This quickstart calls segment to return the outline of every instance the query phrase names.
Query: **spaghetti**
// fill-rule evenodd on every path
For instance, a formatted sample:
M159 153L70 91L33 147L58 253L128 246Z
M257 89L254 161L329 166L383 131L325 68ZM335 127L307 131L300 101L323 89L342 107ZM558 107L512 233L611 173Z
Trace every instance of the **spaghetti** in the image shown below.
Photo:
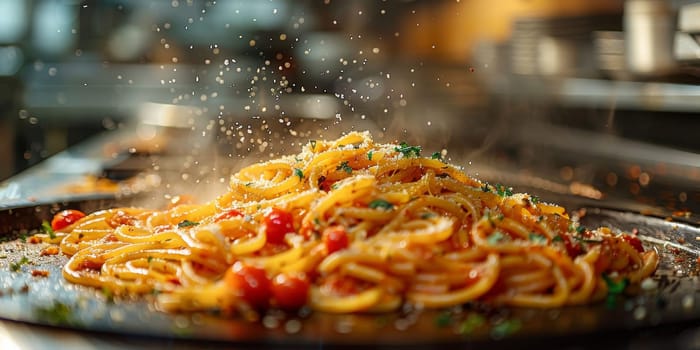
M467 176L461 169L442 160L440 154L424 157L419 146L374 143L369 133L352 132L334 141L309 141L298 154L247 166L231 177L230 191L205 204L182 204L162 211L128 207L103 210L88 215L58 230L53 238L42 236L45 240L60 243L61 252L71 257L63 269L64 278L73 283L105 289L117 294L143 294L157 292L157 305L165 311L180 311L216 309L237 311L270 308L296 308L307 306L315 310L338 313L394 311L406 303L425 308L444 308L472 301L482 301L499 305L547 308L595 302L607 295L611 282L639 283L654 272L659 261L655 250L645 250L636 235L614 232L606 227L587 229L568 217L563 207L541 202L535 197L500 185L490 185Z

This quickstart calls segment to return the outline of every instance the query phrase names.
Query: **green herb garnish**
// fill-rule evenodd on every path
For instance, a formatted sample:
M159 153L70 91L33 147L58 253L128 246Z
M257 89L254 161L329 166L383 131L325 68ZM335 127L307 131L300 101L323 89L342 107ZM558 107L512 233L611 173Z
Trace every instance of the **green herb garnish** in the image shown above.
M342 170L349 174L351 174L353 169L348 165L348 161L342 161L336 168L336 170Z
M44 232L49 235L50 239L55 239L56 237L56 235L53 229L48 221L44 220L42 223L41 227Z
M440 152L434 152L431 156L432 159L442 160L442 153Z
M513 195L512 189L511 187L507 187L504 185L500 184L496 184L495 186L497 194L502 197L511 196Z
M393 208L393 204L383 199L377 199L372 201L368 204L369 208L376 209L380 208L382 209L389 210Z
M540 203L540 199L539 197L534 195L530 195L530 201L532 204L536 204Z
M489 235L487 239L488 243L493 245L498 243L504 239L505 239L506 236L500 231L495 231L495 232L490 235Z
M612 278L607 274L603 274L602 276L608 288L608 295L617 295L622 293L629 284L629 279L625 278L617 281Z
M298 176L300 180L303 180L304 176L303 171L301 169L295 168L294 171L294 175Z
M373 152L371 149L369 152L368 150L367 156L368 160L370 160L371 161L373 156Z
M568 227L568 232L570 232L583 233L586 229L585 227L581 225L576 222L571 222Z
M546 244L547 242L547 238L543 235L532 232L531 232L528 237L530 241L534 242L538 244Z
M556 236L552 238L552 242L563 242L563 238L559 235L556 235Z
M180 228L183 228L195 226L199 225L199 222L195 222L188 220L184 220L180 222L179 222L177 226Z
M496 339L501 339L508 336L513 334L519 330L522 326L521 321L517 320L506 320L493 326L491 330L491 336Z
M470 313L464 321L460 324L459 331L460 334L469 334L485 323L486 319L482 315L475 313Z
M10 264L10 270L14 272L16 272L20 270L22 265L28 264L31 261L25 256L23 256L18 262Z
M52 324L73 324L77 323L72 312L72 310L75 308L58 301L54 301L52 305L48 307L38 307L34 309L34 313L35 313L38 319L45 320Z
M409 158L413 156L415 157L419 157L422 149L421 146L410 146L405 142L401 142L399 147L395 147L395 151L396 151L402 154L405 158Z
M442 312L436 316L435 321L435 325L440 328L444 328L449 326L452 322L452 318L450 313L446 311Z
M488 184L485 184L481 186L481 190L484 192L489 192L491 191Z

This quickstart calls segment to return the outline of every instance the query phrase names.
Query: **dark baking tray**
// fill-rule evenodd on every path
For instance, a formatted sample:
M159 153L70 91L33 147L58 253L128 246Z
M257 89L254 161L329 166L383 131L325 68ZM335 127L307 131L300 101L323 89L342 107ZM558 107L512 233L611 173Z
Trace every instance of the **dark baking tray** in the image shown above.
M513 308L493 308L477 304L469 304L457 309L434 311L405 310L391 314L372 314L334 315L304 312L294 315L274 313L266 316L264 322L252 322L210 313L182 314L173 315L154 310L148 296L142 299L115 299L99 291L69 284L61 278L60 267L66 259L61 256L38 256L44 245L27 244L21 239L62 208L75 208L87 211L132 204L129 200L97 198L0 210L0 264L0 318L45 327L57 327L73 331L103 334L107 337L131 337L171 343L219 346L354 346L358 345L436 347L446 345L464 347L487 345L493 348L519 348L533 346L552 348L565 344L585 347L605 339L626 344L645 335L659 334L663 337L674 337L684 330L700 327L700 307L698 273L698 255L700 251L700 229L690 224L629 212L588 206L581 222L588 227L607 225L620 230L638 230L648 248L658 250L661 256L661 264L654 278L659 287L593 305L544 310ZM26 256L30 262L21 266L20 271L11 271L10 266L18 261ZM31 270L50 270L49 277L32 277ZM472 314L484 320L480 326L472 326L467 320Z

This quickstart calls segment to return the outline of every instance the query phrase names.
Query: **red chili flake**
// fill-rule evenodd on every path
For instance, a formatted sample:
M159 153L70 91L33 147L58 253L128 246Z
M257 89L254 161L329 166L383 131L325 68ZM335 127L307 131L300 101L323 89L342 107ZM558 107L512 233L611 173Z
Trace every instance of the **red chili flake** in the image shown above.
M48 277L50 273L49 271L43 270L36 270L36 269L31 271L31 275L35 277Z

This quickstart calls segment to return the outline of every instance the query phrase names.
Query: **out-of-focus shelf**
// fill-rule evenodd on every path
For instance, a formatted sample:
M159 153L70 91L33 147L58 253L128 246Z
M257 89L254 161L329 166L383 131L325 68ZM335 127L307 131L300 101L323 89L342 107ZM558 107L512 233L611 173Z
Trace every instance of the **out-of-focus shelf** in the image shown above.
M554 78L548 79L540 77L511 77L497 82L493 88L497 94L526 97L532 99L554 102L564 106L581 107L599 107L603 108L654 111L681 112L690 112L697 113L700 109L700 85L658 82L622 81L599 79L567 78L560 79Z

